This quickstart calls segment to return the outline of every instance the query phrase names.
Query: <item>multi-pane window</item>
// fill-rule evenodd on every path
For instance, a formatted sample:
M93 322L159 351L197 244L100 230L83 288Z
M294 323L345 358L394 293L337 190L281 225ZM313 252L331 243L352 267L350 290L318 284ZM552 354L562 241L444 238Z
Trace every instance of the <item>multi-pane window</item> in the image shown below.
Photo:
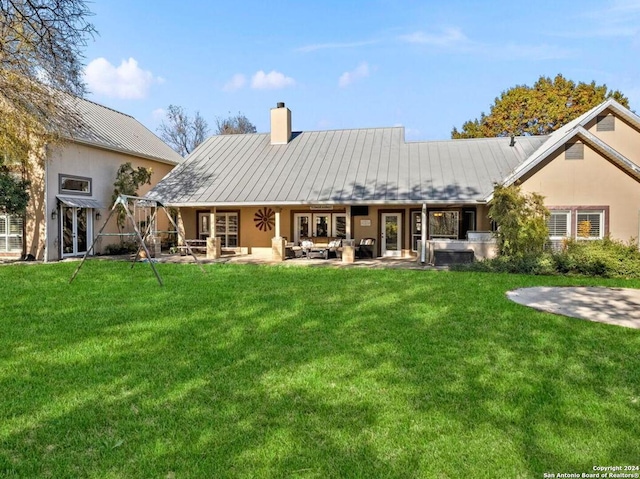
M411 224L412 250L418 252L418 243L422 238L422 213L418 211L414 211L411 215Z
M603 238L603 211L589 211L577 210L576 238L581 239L599 239Z
M547 225L549 230L549 236L551 240L557 240L565 238L586 239L602 239L605 235L605 213L606 209L583 209L572 208L565 210L551 210Z
M347 231L346 214L333 214L332 217L333 224L332 225L332 236L343 239L347 237Z
M457 239L459 230L459 211L431 211L429 214L429 236L431 239L436 238L450 238Z
M61 174L59 177L59 192L65 194L91 195L91 179L89 178L66 175Z
M551 213L547 224L549 232L549 237L553 239L556 238L567 238L570 234L570 211L551 211Z
M4 253L9 252L15 252L20 253L22 250L22 242L23 218L19 216L4 215L0 215L0 252Z
M238 247L238 213L216 213L215 236L221 238L221 247L226 248L234 248Z

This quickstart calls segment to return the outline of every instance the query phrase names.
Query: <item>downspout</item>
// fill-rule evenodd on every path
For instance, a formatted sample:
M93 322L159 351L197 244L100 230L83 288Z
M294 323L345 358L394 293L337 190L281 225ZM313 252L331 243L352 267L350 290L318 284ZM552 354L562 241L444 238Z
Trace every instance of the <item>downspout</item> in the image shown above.
M427 226L427 206L424 202L422 206L421 217L421 237L420 260L422 264L426 263L426 248Z

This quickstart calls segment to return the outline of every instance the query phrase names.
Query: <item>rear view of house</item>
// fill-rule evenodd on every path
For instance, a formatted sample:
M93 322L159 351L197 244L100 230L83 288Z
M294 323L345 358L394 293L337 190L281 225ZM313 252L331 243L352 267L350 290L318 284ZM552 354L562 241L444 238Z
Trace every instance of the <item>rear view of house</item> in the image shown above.
M491 230L488 210L495 183L520 183L524 190L540 192L553 213L550 224L553 239L568 237L600 238L607 234L623 240L638 236L640 201L640 118L611 99L549 136L413 142L405 142L403 127L303 132L293 132L291 111L282 104L271 110L271 133L213 136L201 145L150 192L150 196L180 209L188 238L205 239L214 235L225 250L271 256L274 237L298 243L303 239L344 238L374 238L376 256L412 256L418 254L418 240L466 241L474 232Z

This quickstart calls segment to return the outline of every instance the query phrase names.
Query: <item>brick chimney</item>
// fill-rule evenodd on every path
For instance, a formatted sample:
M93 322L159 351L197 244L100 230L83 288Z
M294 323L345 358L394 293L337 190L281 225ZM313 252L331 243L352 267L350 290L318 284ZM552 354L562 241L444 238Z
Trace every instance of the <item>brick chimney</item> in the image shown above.
M271 122L271 145L287 144L291 138L291 111L286 107L284 102L277 103L277 107L270 110Z

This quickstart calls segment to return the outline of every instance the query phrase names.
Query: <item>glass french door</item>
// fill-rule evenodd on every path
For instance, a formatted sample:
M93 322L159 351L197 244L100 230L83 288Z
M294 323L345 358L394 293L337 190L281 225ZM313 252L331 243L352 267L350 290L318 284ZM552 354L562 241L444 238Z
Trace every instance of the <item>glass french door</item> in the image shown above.
M207 239L210 235L210 224L209 226L210 218L210 212L197 212L198 232L198 239L203 240Z
M85 253L90 245L91 229L92 209L71 207L63 205L60 210L61 212L61 225L62 239L61 243L62 255L64 257L81 255Z
M382 256L401 256L402 252L401 245L402 232L401 229L402 215L399 213L382 213L382 219L381 246L381 252Z
M324 238L330 236L329 232L330 224L330 214L317 214L313 213L313 237Z
M303 238L325 238L330 237L347 238L347 219L345 213L294 213L294 241L297 245Z
M295 244L299 244L302 238L306 238L311 237L311 213L296 213L294 216L295 225L294 228L294 240Z

